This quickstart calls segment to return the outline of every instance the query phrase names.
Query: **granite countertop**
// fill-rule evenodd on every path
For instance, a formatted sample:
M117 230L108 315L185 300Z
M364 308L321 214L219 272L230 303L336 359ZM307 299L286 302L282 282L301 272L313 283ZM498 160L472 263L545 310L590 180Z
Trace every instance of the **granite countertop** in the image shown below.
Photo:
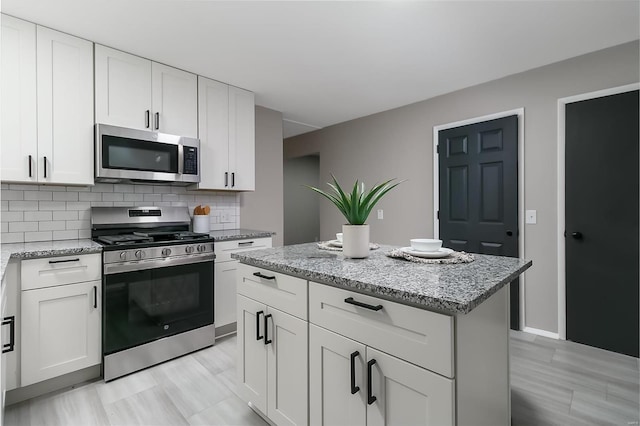
M215 241L226 241L247 239L258 238L267 238L276 234L273 232L247 229L239 228L240 229L222 230L212 231L209 233L211 237L213 237Z
M5 270L10 258L25 259L80 254L98 253L102 252L102 246L99 244L89 239L81 239L79 240L70 240L50 241L23 243L16 243L0 244L0 277L4 277Z
M340 253L327 251L319 249L316 243L303 244L251 251L231 254L233 258L250 265L334 286L343 288L405 304L452 314L468 313L501 288L512 281L532 265L531 261L514 258L474 254L475 261L465 264L443 265L432 265L409 262L402 259L389 258L384 254L397 247L382 245L365 259L347 259Z

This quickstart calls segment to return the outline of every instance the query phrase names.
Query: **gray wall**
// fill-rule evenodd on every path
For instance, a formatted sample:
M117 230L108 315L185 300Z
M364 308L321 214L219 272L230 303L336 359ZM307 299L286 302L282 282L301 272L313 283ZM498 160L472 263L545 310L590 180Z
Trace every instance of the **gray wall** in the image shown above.
M277 232L273 237L273 246L283 246L283 160L282 113L277 111L258 106L255 108L255 131L256 135L255 144L255 192L240 193L240 225L245 228Z
M372 215L368 222L371 226L371 237L374 242L406 245L410 237L433 236L433 169L432 165L433 127L439 125L523 107L525 112L525 209L537 209L537 225L526 225L525 256L533 261L533 267L526 273L525 326L557 333L557 170L557 102L558 98L639 82L639 45L636 41L553 64L385 112L347 122L285 140L285 157L290 158L317 152L321 156L320 181L327 182L333 172L340 181L348 184L359 178L369 185L387 178L395 177L408 180L386 196L379 205L384 211L384 220L378 220ZM343 222L342 217L328 201L320 200L320 221L321 239L330 239Z
M284 165L284 244L288 245L309 242L318 241L320 233L319 200L317 194L303 185L318 187L319 183L319 155L310 155L285 160Z

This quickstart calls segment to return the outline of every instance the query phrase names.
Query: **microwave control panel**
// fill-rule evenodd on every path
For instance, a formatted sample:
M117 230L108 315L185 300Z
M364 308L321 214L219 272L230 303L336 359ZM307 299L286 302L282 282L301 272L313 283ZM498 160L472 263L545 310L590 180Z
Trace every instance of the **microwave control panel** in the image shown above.
M195 147L190 147L184 146L184 155L183 174L196 175L198 174L198 149Z

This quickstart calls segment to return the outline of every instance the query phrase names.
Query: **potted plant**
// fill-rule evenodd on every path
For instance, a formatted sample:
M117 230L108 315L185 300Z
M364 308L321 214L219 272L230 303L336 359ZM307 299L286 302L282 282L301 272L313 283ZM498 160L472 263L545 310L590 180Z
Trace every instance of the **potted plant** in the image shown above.
M333 183L327 183L332 190L327 192L309 185L308 187L330 200L346 218L347 223L342 226L343 236L343 255L350 258L366 258L369 254L369 225L365 223L373 208L384 195L404 181L392 183L395 179L391 179L372 187L369 191L365 191L364 184L356 181L351 191L347 193L342 189L337 180L332 174Z

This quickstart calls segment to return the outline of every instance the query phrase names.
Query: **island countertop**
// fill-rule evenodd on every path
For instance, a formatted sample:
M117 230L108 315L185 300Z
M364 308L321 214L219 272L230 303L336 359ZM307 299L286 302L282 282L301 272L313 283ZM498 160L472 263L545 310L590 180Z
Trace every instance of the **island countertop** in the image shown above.
M448 265L415 263L386 256L387 252L397 247L383 245L377 250L373 250L367 259L347 259L341 253L319 249L316 243L301 244L232 254L232 257L246 264L329 285L339 287L417 307L453 314L464 314L468 313L504 286L515 279L533 264L529 261L515 258L474 254L475 259L472 263Z

